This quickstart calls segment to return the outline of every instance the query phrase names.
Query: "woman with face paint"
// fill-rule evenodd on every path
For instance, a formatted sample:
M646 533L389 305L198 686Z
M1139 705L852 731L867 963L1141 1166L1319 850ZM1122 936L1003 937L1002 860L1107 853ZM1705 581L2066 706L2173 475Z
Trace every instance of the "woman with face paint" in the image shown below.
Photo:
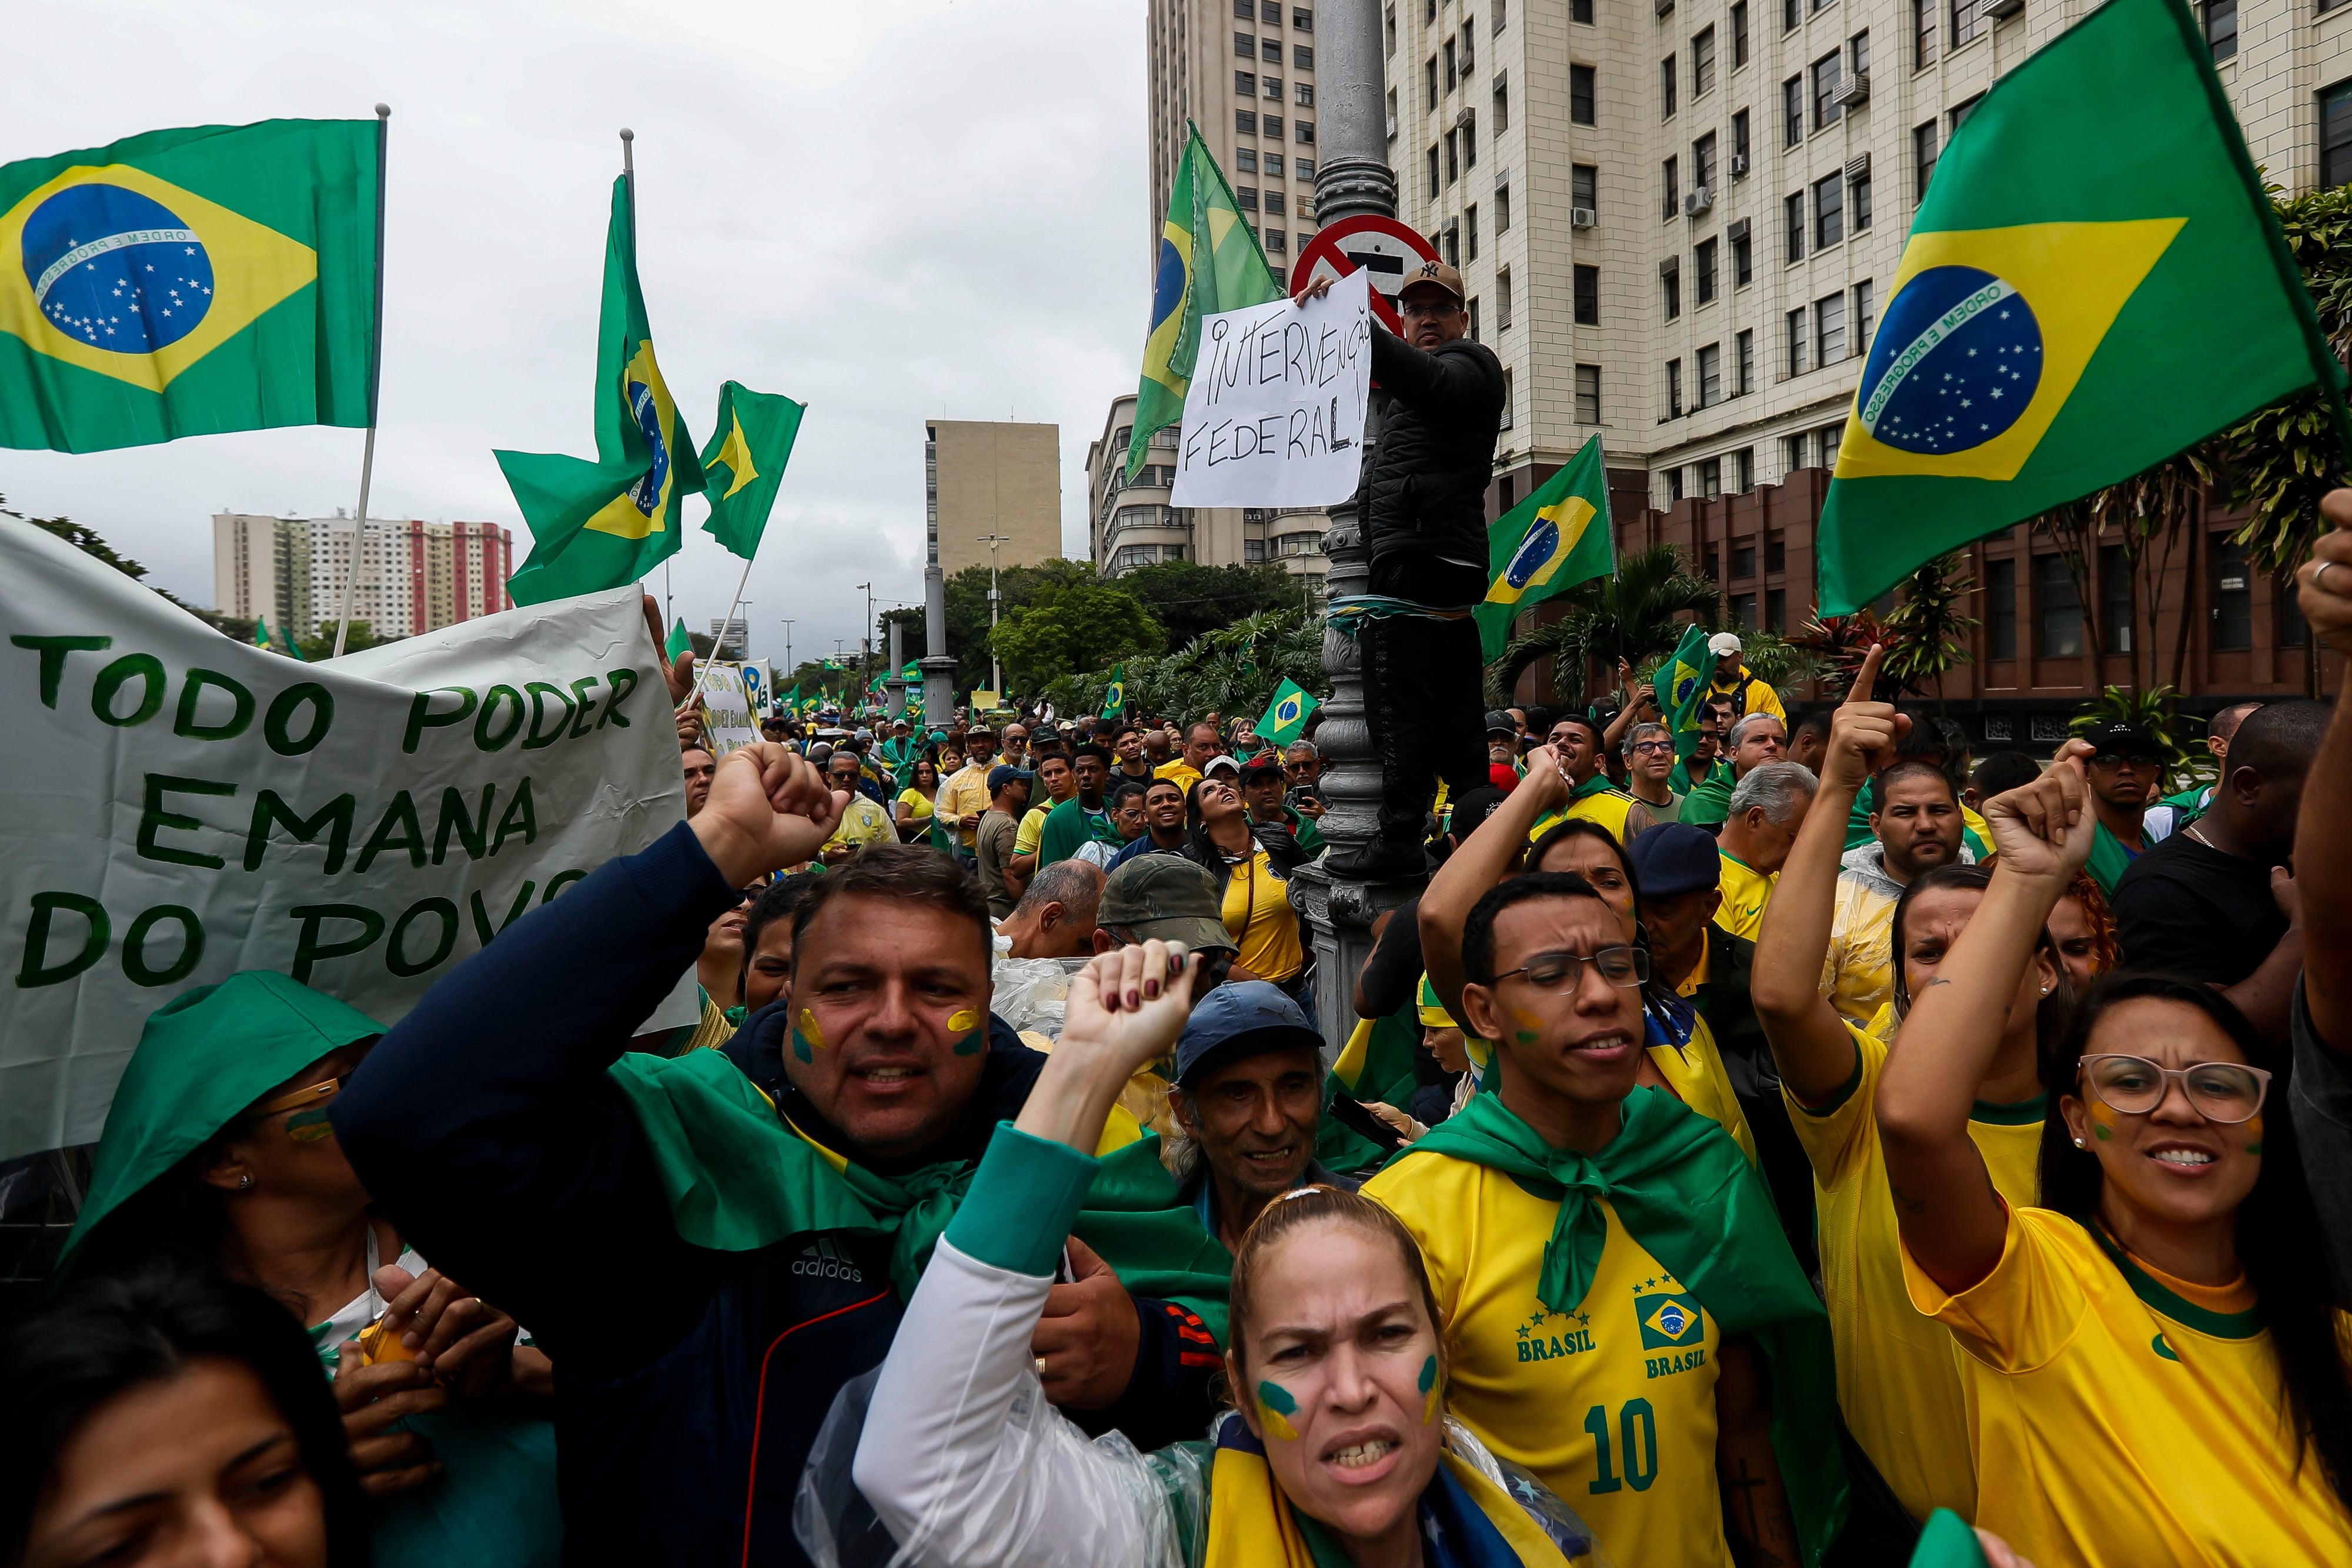
M902 1550L896 1562L965 1568L1139 1565L1199 1562L1214 1568L1381 1563L1446 1568L1552 1568L1592 1562L1591 1535L1570 1511L1525 1474L1507 1475L1475 1437L1445 1416L1444 1349L1429 1283L1411 1237L1378 1206L1325 1186L1303 1189L1271 1204L1244 1236L1234 1261L1226 1374L1240 1407L1218 1417L1208 1439L1139 1456L1122 1443L1090 1443L1038 1398L1028 1342L1066 1235L1095 1173L1094 1149L1118 1092L1134 1069L1171 1051L1190 1009L1192 959L1155 940L1100 956L1071 984L1063 1037L1011 1131L998 1134L909 1304L875 1388L853 1467L856 1486Z
M1977 912L1918 994L1877 1088L1877 1129L1894 1193L1910 1304L1948 1330L1964 1386L1979 1523L2041 1564L2352 1563L2352 1519L2340 1490L2352 1477L2352 1386L2326 1287L2328 1247L2305 1186L2291 1117L2273 1103L2286 1063L2212 988L2158 975L2122 973L2105 980L2040 1053L2039 1076L2051 1103L2041 1130L2041 1207L2008 1204L1993 1189L1969 1124L1978 1084L2000 1049L2010 999L2033 973L2042 925L2091 852L2097 828L2083 768L2088 745L2071 741L2043 778L1987 805L2000 855Z

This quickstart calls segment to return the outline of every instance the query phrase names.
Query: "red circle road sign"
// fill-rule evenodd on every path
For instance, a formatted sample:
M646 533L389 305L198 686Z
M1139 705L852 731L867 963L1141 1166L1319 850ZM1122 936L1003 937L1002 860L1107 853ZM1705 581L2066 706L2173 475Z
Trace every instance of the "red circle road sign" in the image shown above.
M1339 221L1320 230L1297 254L1289 285L1293 295L1319 277L1341 277L1361 268L1371 273L1372 307L1391 331L1402 334L1394 299L1412 271L1426 261L1439 260L1437 251L1424 236L1400 220L1364 214Z

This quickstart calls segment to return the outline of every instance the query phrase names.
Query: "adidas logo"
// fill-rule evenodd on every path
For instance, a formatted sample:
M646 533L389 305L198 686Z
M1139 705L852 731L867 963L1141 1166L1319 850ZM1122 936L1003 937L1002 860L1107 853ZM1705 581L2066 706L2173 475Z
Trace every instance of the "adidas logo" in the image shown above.
M853 1283L863 1283L865 1277L856 1264L845 1257L833 1240L828 1238L818 1239L804 1249L792 1265L791 1271L795 1276L841 1281Z

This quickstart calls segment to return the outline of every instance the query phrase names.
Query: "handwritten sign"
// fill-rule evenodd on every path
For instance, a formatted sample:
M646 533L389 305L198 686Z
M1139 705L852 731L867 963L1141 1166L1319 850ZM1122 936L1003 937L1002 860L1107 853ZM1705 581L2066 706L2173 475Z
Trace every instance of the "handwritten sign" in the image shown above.
M1346 499L1358 487L1370 379L1371 326L1369 277L1360 271L1339 281L1324 298L1297 304L1286 300L1207 317L1186 400L1171 504L1180 507L1273 507L1331 505Z
M758 743L761 737L742 664L733 662L711 661L701 694L705 710L705 730L709 738L714 755L720 758L744 747Z

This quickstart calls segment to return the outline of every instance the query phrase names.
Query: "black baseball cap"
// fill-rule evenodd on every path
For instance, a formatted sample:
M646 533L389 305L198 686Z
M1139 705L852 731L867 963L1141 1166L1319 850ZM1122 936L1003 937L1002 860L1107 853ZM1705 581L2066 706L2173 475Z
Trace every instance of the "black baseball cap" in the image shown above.
M2082 737L2092 745L2095 752L2145 758L2158 761L2162 761L2162 750L2145 728L2125 721L2115 721L2092 726Z

